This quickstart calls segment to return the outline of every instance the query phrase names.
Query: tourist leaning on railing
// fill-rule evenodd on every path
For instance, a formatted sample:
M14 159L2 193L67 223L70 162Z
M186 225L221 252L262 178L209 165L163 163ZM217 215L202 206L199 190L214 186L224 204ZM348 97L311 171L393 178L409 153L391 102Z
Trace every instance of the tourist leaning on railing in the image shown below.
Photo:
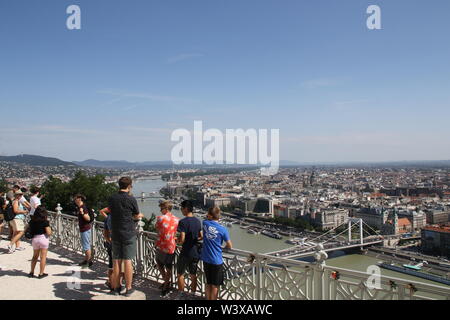
M155 226L159 236L156 246L157 250L156 255L156 260L157 266L163 278L164 282L162 286L161 296L163 297L170 293L172 285L171 277L176 247L176 235L179 219L171 213L173 206L170 201L165 200L160 202L159 206L160 206L161 215L157 217Z
M40 258L40 270L38 278L40 279L49 275L45 273L46 260L49 244L49 237L52 232L49 223L48 218L48 214L45 208L39 205L35 210L28 227L32 238L33 255L31 265L31 270L29 274L30 279L34 277L34 272L39 256Z
M220 216L220 209L217 207L212 207L208 209L207 220L203 220L203 245L201 255L201 260L203 261L204 271L206 278L206 300L217 300L219 286L224 284L224 273L222 251L222 243L225 242L227 249L231 249L232 245L227 228L218 223Z
M182 245L177 264L177 268L178 288L179 292L183 292L185 287L184 275L187 269L188 269L191 281L190 291L195 294L197 287L197 274L199 258L200 256L199 241L202 237L202 228L200 220L193 216L193 205L191 201L186 200L181 203L181 210L185 218L181 219L178 224L178 233L179 231L178 244Z

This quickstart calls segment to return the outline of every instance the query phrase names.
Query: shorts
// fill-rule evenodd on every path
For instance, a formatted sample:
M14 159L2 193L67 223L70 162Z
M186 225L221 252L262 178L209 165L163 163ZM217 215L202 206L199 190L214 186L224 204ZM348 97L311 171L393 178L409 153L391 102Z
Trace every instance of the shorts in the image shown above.
M112 244L108 242L104 242L104 245L107 251L108 255L108 267L111 271L113 269L113 265L112 250ZM126 262L122 261L121 268L121 272L123 273L125 269L125 263Z
M41 235L35 235L32 240L32 244L33 250L46 249L48 249L49 245L49 240L47 236L43 234Z
M80 232L82 248L83 252L90 250L91 250L91 244L90 246L91 238L91 230L88 230L84 232Z
M157 248L156 257L156 261L159 267L161 267L163 266L169 269L172 268L174 260L175 254L172 254L166 253L158 249Z
M113 240L112 243L112 256L114 260L132 260L136 257L137 251L137 243L136 238L132 238L134 239L123 241L117 241Z
M198 258L194 258L182 255L181 254L178 258L177 265L177 274L182 276L185 272L187 268L188 270L190 275L194 275L197 273L199 260Z
M112 252L112 247L111 243L105 241L104 244L105 247L107 251L108 257L108 267L109 269L113 269Z
M205 277L206 275L206 284L211 285L218 286L223 285L224 281L224 273L223 264L218 265L210 264L203 262Z
M25 225L24 220L20 219L14 219L10 221L10 225L12 228L14 232L23 232L25 229Z

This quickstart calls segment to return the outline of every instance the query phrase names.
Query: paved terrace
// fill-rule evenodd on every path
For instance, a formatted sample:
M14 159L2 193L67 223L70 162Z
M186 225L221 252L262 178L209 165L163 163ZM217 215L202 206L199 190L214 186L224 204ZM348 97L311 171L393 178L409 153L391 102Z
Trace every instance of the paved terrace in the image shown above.
M105 285L107 278L107 265L97 261L91 268L81 268L76 265L83 260L83 256L63 248L50 244L45 272L50 275L44 279L28 278L33 251L30 241L22 241L21 246L27 249L9 254L6 248L9 243L4 234L0 239L0 300L162 300L173 299L174 293L165 299L160 297L159 283L147 279L135 278L132 282L137 291L130 297L108 295L109 290ZM179 300L186 300L203 299L183 292ZM75 285L75 280L81 278L78 289ZM39 274L39 262L35 270L35 275ZM79 270L79 278L75 275L74 270Z

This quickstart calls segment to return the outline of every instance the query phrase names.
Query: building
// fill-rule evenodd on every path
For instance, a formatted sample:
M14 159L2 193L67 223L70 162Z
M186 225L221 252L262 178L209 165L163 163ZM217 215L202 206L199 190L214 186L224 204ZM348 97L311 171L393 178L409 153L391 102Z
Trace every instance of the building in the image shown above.
M427 226L422 229L421 236L421 244L423 252L430 254L442 256L447 256L445 257L450 258L450 225L443 225L441 226Z
M335 228L344 223L348 222L349 212L347 209L324 209L324 210L317 212L314 219L314 224L319 227L323 230L327 230Z
M448 222L449 222L449 217L450 211L440 210L427 210L426 215L426 223L429 224L444 224Z
M219 197L214 196L212 197L208 197L205 199L205 203L206 207L210 207L217 206L217 207L226 206L230 205L231 201L232 200L228 197L223 197L217 196Z
M353 217L362 219L366 224L378 230L381 230L384 224L386 223L388 215L388 211L383 208L379 207L377 208L363 208L354 212Z

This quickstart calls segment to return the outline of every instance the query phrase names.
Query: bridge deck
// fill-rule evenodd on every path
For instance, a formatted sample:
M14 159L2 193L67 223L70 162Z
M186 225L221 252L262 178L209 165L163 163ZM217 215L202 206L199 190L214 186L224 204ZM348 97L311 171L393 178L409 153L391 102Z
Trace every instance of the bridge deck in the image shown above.
M109 291L105 285L107 278L107 265L97 262L90 268L78 268L76 264L84 259L81 255L53 245L50 246L47 258L47 265L45 271L49 276L42 279L28 278L33 250L29 241L22 241L21 245L26 249L8 255L6 247L10 243L0 236L0 275L1 281L0 300L17 300L21 299L32 300L161 300L159 287L159 283L145 279L135 278L133 285L136 291L131 297L127 298L123 296L113 296L108 294ZM80 269L80 288L75 287L73 268ZM202 299L188 294L182 294L181 299L185 300ZM34 271L36 276L39 272L39 263ZM3 290L7 287L11 290Z
M310 255L315 252L315 246L305 246L303 247L297 246L285 249L278 251L267 253L267 255L274 255L278 254L285 258L298 257ZM359 247L369 246L383 242L383 240L377 240L375 241L366 242L362 244L358 243L347 245L337 247L325 248L324 247L324 251L328 252L333 251L342 250ZM296 250L302 250L302 252L295 253Z

